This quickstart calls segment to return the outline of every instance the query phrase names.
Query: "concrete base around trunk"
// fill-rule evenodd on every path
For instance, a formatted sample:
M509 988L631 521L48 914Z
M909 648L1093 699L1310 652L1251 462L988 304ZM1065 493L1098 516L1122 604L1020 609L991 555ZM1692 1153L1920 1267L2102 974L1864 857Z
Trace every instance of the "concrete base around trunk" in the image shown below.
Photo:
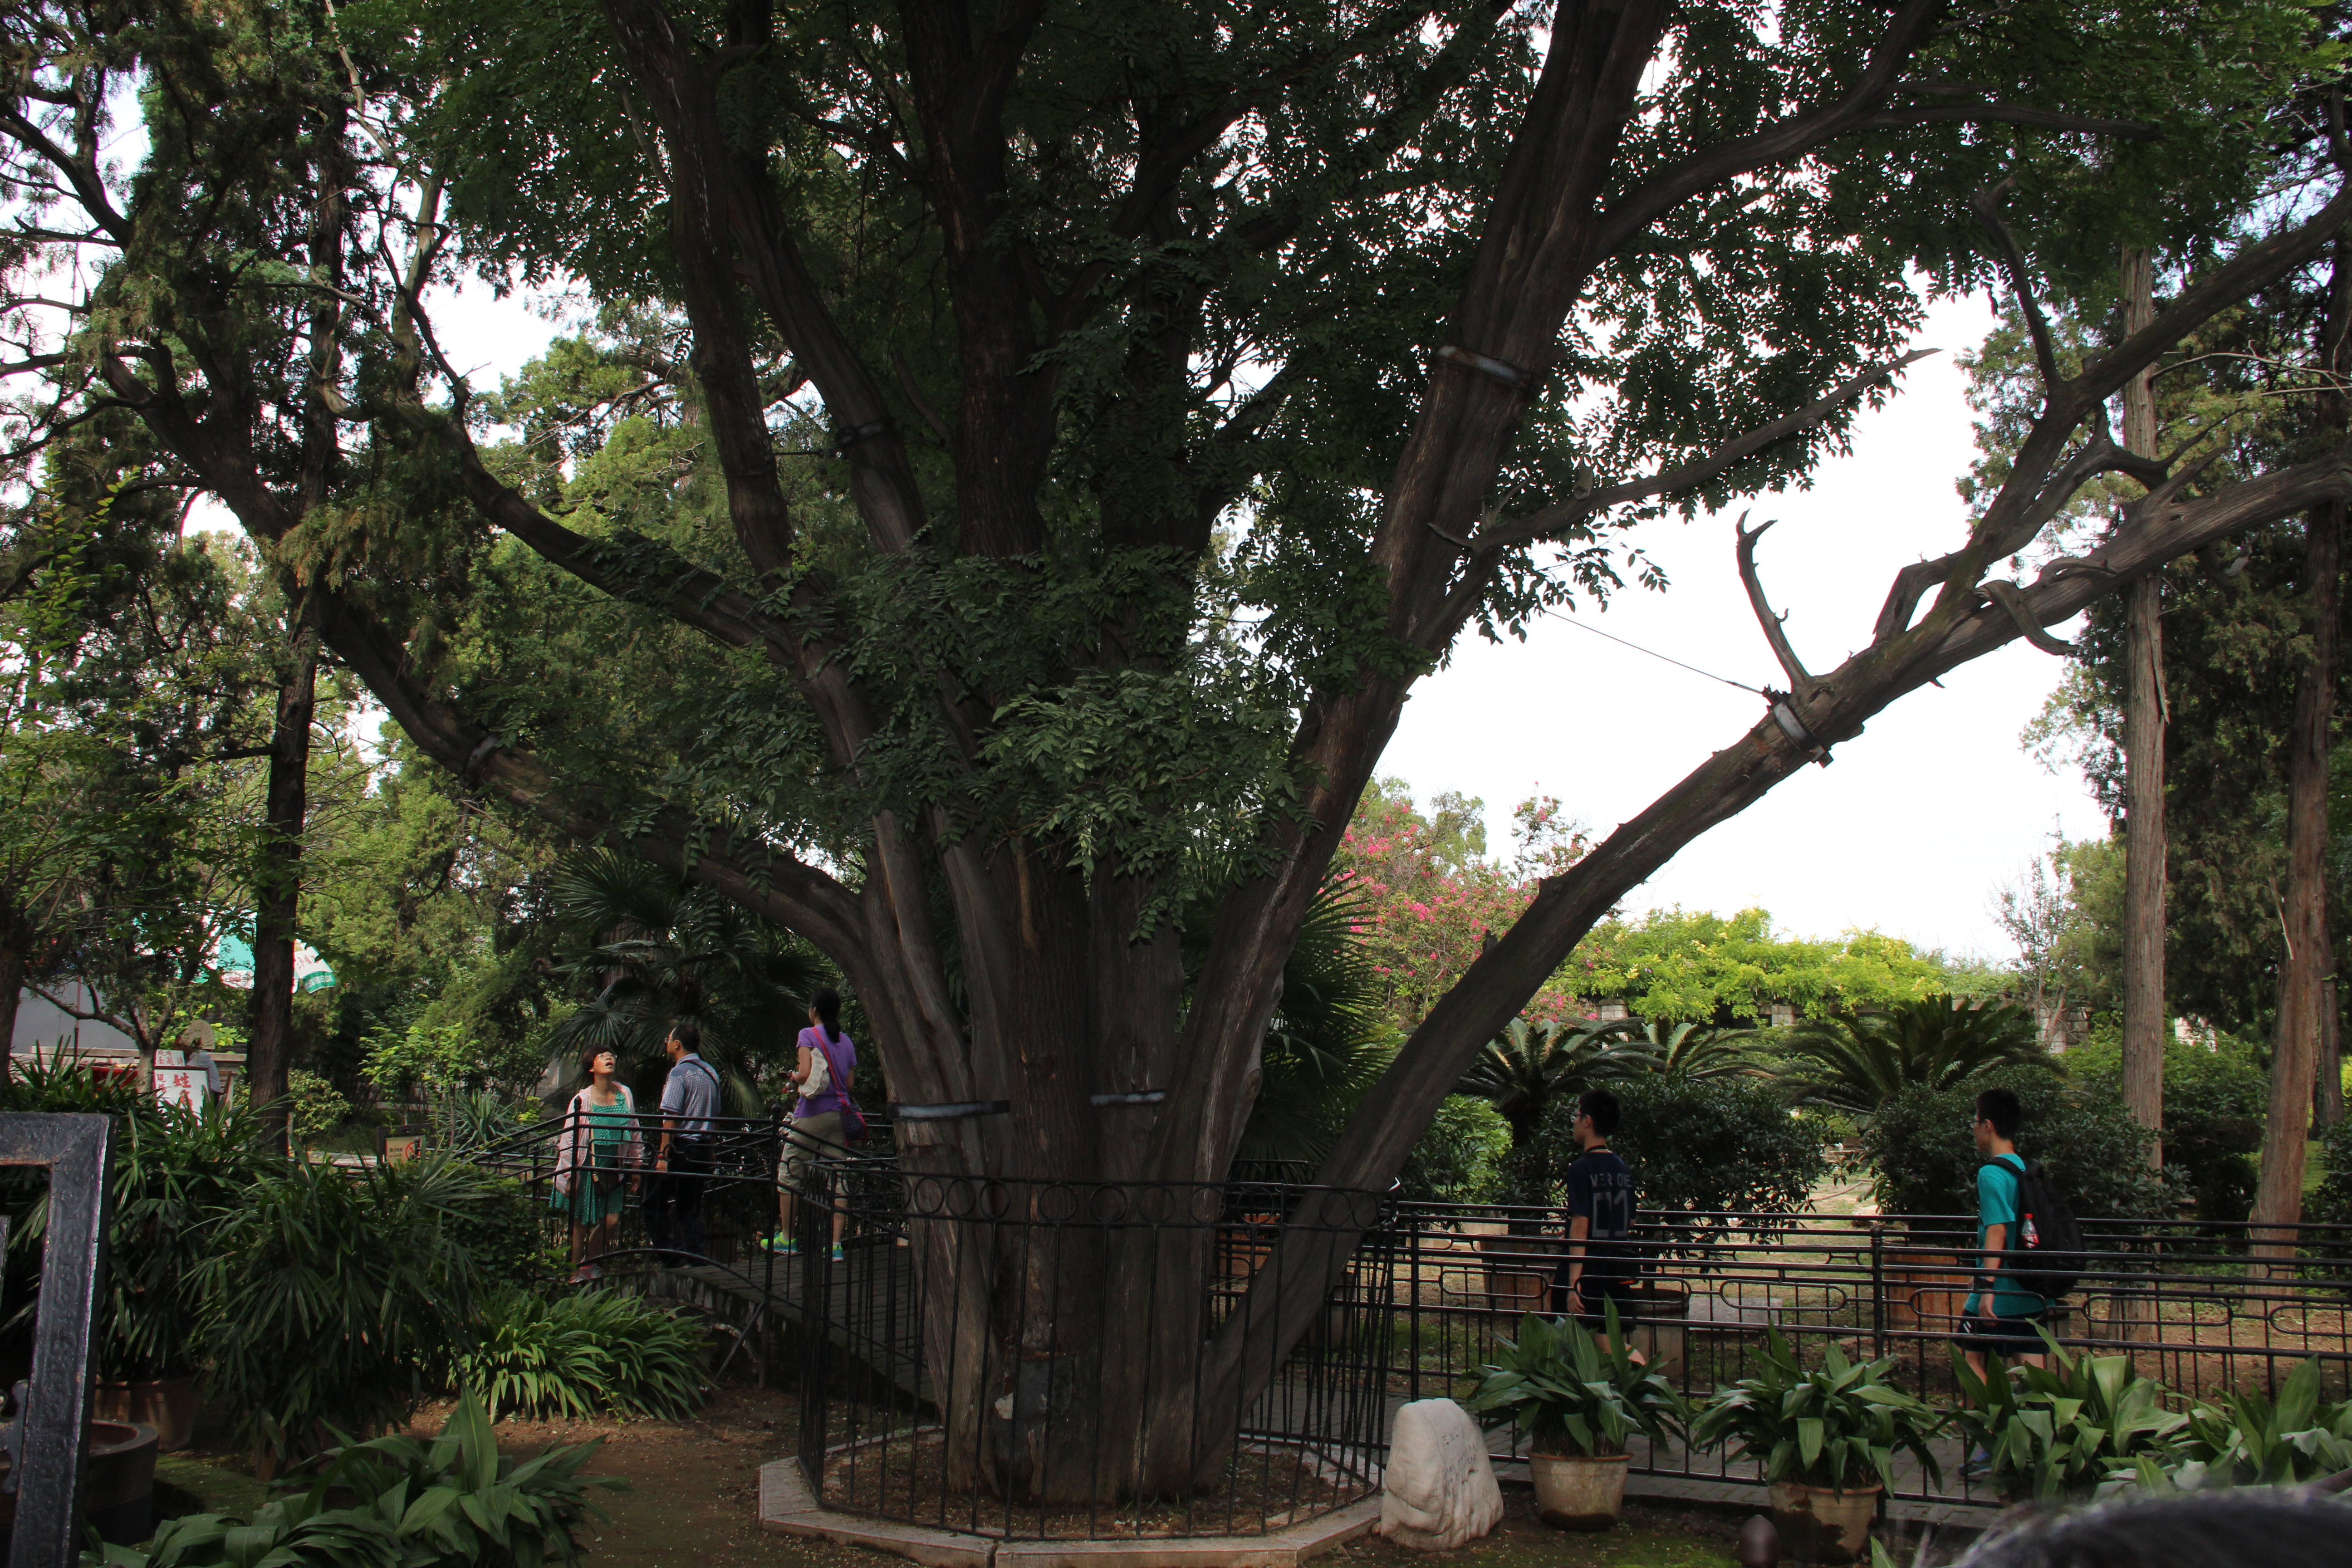
M889 1521L825 1508L812 1492L797 1461L787 1458L762 1465L760 1474L760 1516L762 1526L783 1533L878 1550L934 1568L1289 1568L1371 1531L1381 1517L1381 1497L1372 1497L1331 1513L1263 1535L1220 1537L1153 1537L1087 1540L1008 1541L988 1536Z

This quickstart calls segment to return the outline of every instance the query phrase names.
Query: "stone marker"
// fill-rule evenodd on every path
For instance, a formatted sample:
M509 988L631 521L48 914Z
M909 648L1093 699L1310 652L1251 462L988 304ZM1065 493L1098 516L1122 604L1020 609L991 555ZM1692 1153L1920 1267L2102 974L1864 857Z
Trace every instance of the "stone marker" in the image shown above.
M1454 1400L1439 1398L1406 1404L1398 1410L1384 1485L1381 1533L1400 1544L1423 1550L1450 1550L1490 1531L1503 1518L1503 1501L1479 1428Z

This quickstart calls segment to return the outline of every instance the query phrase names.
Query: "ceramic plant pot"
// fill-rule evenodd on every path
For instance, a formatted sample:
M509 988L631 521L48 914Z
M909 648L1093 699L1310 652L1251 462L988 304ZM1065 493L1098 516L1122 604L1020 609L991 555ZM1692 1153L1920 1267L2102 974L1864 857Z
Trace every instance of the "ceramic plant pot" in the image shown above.
M1850 1564L1867 1561L1869 1531L1875 1518L1880 1487L1849 1488L1843 1491L1800 1483L1781 1482L1770 1486L1772 1517L1787 1560L1796 1563Z
M198 1404L195 1381L193 1375L137 1382L100 1382L93 1384L92 1413L97 1418L152 1426L157 1429L160 1448L167 1452L185 1448L192 1439Z
M1545 1524L1562 1530L1598 1531L1612 1528L1622 1515L1629 1462L1628 1455L1594 1458L1533 1454L1528 1459L1535 1491L1538 1516Z

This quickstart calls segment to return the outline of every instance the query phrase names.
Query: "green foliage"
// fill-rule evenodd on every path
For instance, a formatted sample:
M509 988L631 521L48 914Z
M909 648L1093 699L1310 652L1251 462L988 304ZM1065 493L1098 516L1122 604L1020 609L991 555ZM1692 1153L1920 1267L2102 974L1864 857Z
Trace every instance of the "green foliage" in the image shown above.
M1481 1368L1484 1377L1465 1407L1490 1426L1511 1426L1524 1433L1531 1452L1600 1457L1624 1454L1629 1437L1637 1432L1656 1445L1667 1445L1684 1432L1690 1413L1681 1395L1664 1375L1634 1360L1612 1300L1605 1305L1605 1351L1589 1330L1571 1318L1552 1321L1534 1312L1524 1316L1517 1340L1497 1339L1497 1362Z
M0 1079L0 1111L113 1115L121 1118L143 1114L154 1102L132 1074L100 1073L59 1042L47 1058L11 1058L5 1079Z
M1510 1152L1509 1128L1485 1100L1462 1096L1450 1096L1442 1103L1431 1125L1408 1157L1399 1177L1398 1196L1405 1200L1454 1204L1494 1202Z
M1611 1084L1621 1101L1622 1119L1610 1143L1633 1168L1641 1208L1656 1211L1678 1236L1717 1237L1728 1225L1720 1211L1790 1215L1804 1207L1812 1184L1826 1173L1826 1126L1819 1119L1792 1116L1787 1099L1769 1081L1750 1078L1705 1079L1651 1074ZM1572 1135L1574 1101L1557 1102L1539 1139L1545 1198L1556 1194L1577 1153Z
M1786 1071L1793 1086L1810 1101L1868 1116L1897 1094L1908 1089L1948 1090L1998 1066L2042 1060L2031 1016L2011 1005L1972 1006L1962 999L1940 994L1801 1024L1782 1036L1781 1047L1790 1059Z
M254 1186L218 1220L194 1276L204 1304L203 1333L211 1357L207 1386L237 1417L237 1434L287 1458L317 1451L332 1425L370 1431L399 1423L443 1379L475 1294L480 1268L456 1234L463 1220L495 1201L495 1183L461 1162L431 1159L351 1170L303 1160Z
M1329 1151L1347 1118L1393 1057L1397 1037L1386 1013L1372 949L1362 933L1368 911L1366 896L1350 882L1335 879L1318 891L1284 971L1284 986L1261 1053L1261 1082L1238 1151L1240 1160L1317 1163ZM1188 949L1196 955L1206 949L1213 911L1196 905L1184 924Z
M1616 1024L1534 1023L1520 1017L1507 1024L1504 1033L1486 1044L1455 1089L1455 1093L1479 1096L1490 1103L1510 1129L1515 1151L1523 1151L1532 1144L1550 1106L1573 1104L1583 1090L1642 1070L1641 1051L1625 1040L1626 1029Z
M2352 1118L2347 1118L2327 1130L2319 1155L2326 1173L2316 1191L2305 1202L2305 1218L2317 1223L2352 1226Z
M2164 1158L2167 1173L2194 1188L2200 1218L2233 1221L2248 1216L2258 1172L2254 1157L2260 1147L2268 1096L2266 1052L2226 1036L2210 1047L2168 1034L2164 1075ZM2073 1080L2121 1093L2121 1032L2111 1025L2098 1025L2063 1060Z
M1928 1443L1945 1424L1945 1415L1888 1381L1895 1357L1853 1363L1834 1342L1823 1344L1821 1365L1808 1373L1776 1329L1768 1331L1757 1374L1718 1390L1691 1425L1691 1443L1701 1449L1736 1442L1738 1454L1760 1459L1767 1482L1790 1481L1837 1489L1894 1485L1893 1460L1897 1449L1910 1451L1932 1480L1941 1474Z
M1728 917L1675 909L1653 911L1633 921L1606 921L1595 926L1554 977L1554 985L1571 995L1593 999L1623 997L1630 1011L1645 1018L1705 1023L1765 1019L1774 1005L1790 1007L1810 1019L1956 991L1955 974L1938 955L1920 952L1906 942L1874 931L1855 931L1832 942L1776 935L1768 912L1752 908Z
M2112 1476L2165 1450L2187 1418L2164 1407L2165 1386L2134 1373L2128 1355L2071 1357L2044 1329L2047 1366L2014 1365L1979 1379L1958 1346L1949 1349L1953 1371L1963 1401L1950 1417L1968 1445L1986 1452L1991 1478L2005 1497L2046 1501L2089 1495Z
M524 1181L483 1172L477 1189L467 1201L445 1206L442 1222L448 1237L467 1252L485 1284L523 1285L551 1276L563 1258L561 1242L549 1235L544 1193L536 1194ZM436 1155L456 1151L446 1148L433 1152Z
M582 1556L579 1534L591 1520L605 1517L587 1497L591 1487L625 1490L622 1481L580 1477L603 1440L553 1447L526 1461L500 1454L481 1402L470 1391L461 1395L441 1435L428 1442L394 1436L337 1447L323 1456L314 1471L247 1520L214 1514L183 1516L163 1524L145 1550L108 1545L99 1562L102 1568L541 1568L548 1563L569 1563ZM336 1499L357 1498L350 1506L330 1506Z
M1874 1189L1884 1213L1910 1215L1959 1215L1975 1212L1975 1170L1983 1162L1972 1141L1976 1094L1990 1087L2008 1087L2018 1092L2025 1110L2017 1146L2022 1156L2042 1162L2051 1181L2079 1218L2161 1218L2173 1212L2172 1189L2146 1166L2151 1134L2131 1119L2115 1092L2098 1086L2072 1085L2048 1066L1996 1068L1946 1089L1905 1089L1883 1104L1864 1131L1860 1145L1874 1171Z
M558 865L550 884L562 942L559 964L583 999L546 1034L547 1048L572 1059L590 1050L612 1049L643 1091L667 1067L659 1048L673 1021L693 1021L702 1029L702 1052L722 1073L738 1114L753 1114L775 1072L790 1068L791 1046L806 1020L810 994L840 978L834 966L799 939L735 904L634 857L598 847L575 853Z
M473 1326L477 1341L456 1355L456 1382L481 1394L491 1420L510 1417L583 1419L604 1414L680 1420L699 1405L704 1395L708 1331L698 1322L618 1291L583 1291L551 1299L510 1289L488 1297Z
M2352 1468L2352 1401L2329 1401L2325 1397L2320 1362L2315 1357L2300 1363L2280 1386L2275 1400L2253 1391L2233 1394L2219 1407L2200 1405L2191 1409L2175 1441L2163 1456L2141 1455L2135 1459L2134 1475L2151 1489L2161 1489L2158 1477L2182 1490L2242 1486L2288 1486L2305 1483Z
M288 1074L289 1132L295 1148L313 1146L350 1119L353 1111L350 1101L324 1077L298 1068Z

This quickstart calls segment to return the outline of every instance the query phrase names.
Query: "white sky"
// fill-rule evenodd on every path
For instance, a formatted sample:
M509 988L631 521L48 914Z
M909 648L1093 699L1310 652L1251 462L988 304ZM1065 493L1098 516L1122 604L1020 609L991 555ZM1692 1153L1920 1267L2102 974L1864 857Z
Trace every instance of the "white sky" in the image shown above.
M2063 662L2017 643L1895 704L1824 769L1809 769L1740 817L1702 838L1627 900L1627 909L1766 907L1784 931L1827 937L1852 927L1875 928L1928 947L2000 959L2011 952L1989 913L1995 886L2015 877L2056 826L2074 838L2106 830L2078 775L2051 776L2020 749L2019 735L2059 679ZM1538 621L1527 644L1462 643L1452 664L1418 688L1380 771L1407 779L1420 796L1455 789L1486 801L1491 847L1507 847L1511 805L1541 788L1601 831L1629 816L1752 722L1760 700L1554 621ZM1825 466L1811 490L1759 499L1753 517L1780 520L1758 551L1763 579L1809 668L1828 668L1864 642L1895 568L1958 542L1967 519L1953 484L1973 457L1971 421L1953 352L1978 344L1993 324L1990 305L1978 299L1937 306L1916 344L1946 351L1912 367L1892 403L1857 423L1852 457ZM1729 517L1651 525L1643 542L1672 579L1665 594L1628 589L1603 616L1581 612L1609 632L1755 687L1779 682L1779 673L1738 583ZM554 329L519 297L498 300L481 284L436 300L433 318L448 357L486 389L542 350Z
M2071 837L2105 835L2106 824L2075 773L2054 778L2021 751L2018 738L2062 674L2063 661L2018 642L1895 704L1823 768L1807 769L1748 811L1698 840L1626 900L1626 908L1769 909L1783 931L1822 937L1864 926L1954 952L2005 959L2011 951L1989 912L1996 885L2015 878L2057 825ZM1507 845L1510 805L1540 787L1602 833L1629 817L1754 721L1761 700L1555 621L1542 620L1524 645L1467 641L1412 700L1381 771L1409 780L1419 795L1454 789L1486 800L1491 847ZM1988 302L1976 299L1937 306L1916 344L1946 351L1912 366L1896 398L1856 423L1851 457L1823 467L1811 490L1758 499L1751 521L1780 520L1758 548L1759 574L1808 668L1826 669L1864 644L1895 569L1960 542L1967 514L1953 485L1973 458L1971 419L1954 352L1979 343L1994 321ZM1627 591L1603 615L1580 614L1610 633L1754 687L1784 683L1738 580L1732 533L1732 515L1652 525L1642 540L1672 580L1667 592Z

